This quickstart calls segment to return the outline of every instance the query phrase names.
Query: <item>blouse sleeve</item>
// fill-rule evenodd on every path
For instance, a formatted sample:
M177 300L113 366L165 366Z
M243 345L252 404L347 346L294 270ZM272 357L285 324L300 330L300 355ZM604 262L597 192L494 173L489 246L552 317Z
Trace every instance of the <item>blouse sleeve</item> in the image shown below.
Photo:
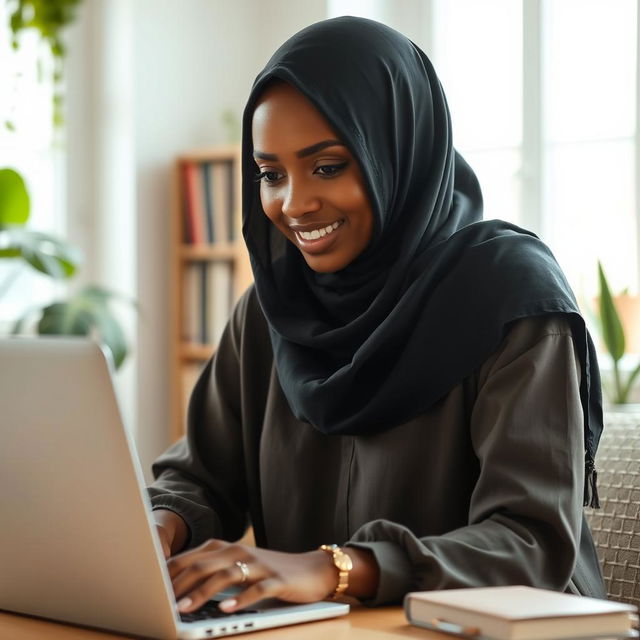
M245 457L241 425L241 382L239 356L241 329L247 295L240 301L222 336L214 357L208 362L201 373L192 393L189 404L186 436L178 441L153 463L152 469L155 481L148 489L153 509L168 509L180 515L188 525L189 532L188 547L193 547L212 537L234 540L242 536L248 526L248 501L245 468Z
M584 466L583 419L579 390L580 371L569 326L560 317L521 320L514 325L497 352L481 367L475 380L477 395L470 412L470 438L481 469L470 499L467 525L441 535L418 538L406 527L384 520L369 522L357 530L348 544L372 550L378 562L381 576L377 595L368 604L376 605L400 600L407 591L513 584L529 585L558 590L566 589L576 564L581 534Z

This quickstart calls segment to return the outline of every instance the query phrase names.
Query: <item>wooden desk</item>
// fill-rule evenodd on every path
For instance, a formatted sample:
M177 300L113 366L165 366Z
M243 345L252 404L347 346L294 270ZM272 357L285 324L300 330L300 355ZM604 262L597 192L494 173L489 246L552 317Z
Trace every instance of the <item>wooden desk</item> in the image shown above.
M325 621L314 622L239 635L236 637L248 640L397 640L411 638L426 640L442 640L451 637L408 625L400 607L369 609L358 607L353 609L349 615ZM0 639L5 640L131 640L126 636L96 631L0 612Z

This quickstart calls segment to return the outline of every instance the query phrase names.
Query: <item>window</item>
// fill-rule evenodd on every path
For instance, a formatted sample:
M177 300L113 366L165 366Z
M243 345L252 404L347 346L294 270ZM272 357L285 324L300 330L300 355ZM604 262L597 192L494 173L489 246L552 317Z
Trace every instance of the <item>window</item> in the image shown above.
M595 294L596 259L601 258L613 287L618 290L628 287L637 291L637 247L634 179L636 134L636 17L637 1L619 0L613 3L606 0L556 0L546 4L543 24L545 117L543 166L546 172L543 217L544 236L556 253L574 287Z
M613 288L638 290L638 217L636 191L638 146L637 62L638 0L454 0L404 0L400 3L353 0L346 9L341 2L330 3L331 15L353 12L374 19L397 16L398 7L410 11L418 1L428 4L430 23L423 25L424 38L416 42L430 53L446 93L452 115L454 143L475 170L482 186L485 203L485 218L500 218L533 230L552 248L579 298L589 301L597 292L596 260L602 260ZM393 5L396 11L384 11Z
M19 51L12 51L6 3L0 4L0 167L13 167L25 178L31 197L31 215L29 226L40 231L59 233L63 225L60 202L62 181L59 177L61 148L56 146L52 121L52 94L49 74L42 72L51 62L48 50L40 47L35 33L24 34ZM0 323L6 324L18 317L31 305L47 303L57 288L50 278L41 275L16 260L0 259ZM15 127L15 131L10 131L5 124L9 120Z
M443 85L451 111L454 144L477 173L483 191L486 218L497 218L521 224L521 191L523 112L522 77L523 54L522 3L514 0L456 0L456 2L436 2L434 8L434 65Z
M485 216L506 219L533 229L551 246L578 296L588 301L597 291L596 260L602 259L614 288L637 288L634 161L636 116L636 0L556 0L536 1L490 0L480 3L467 0L452 2L436 1L436 62L450 99L458 147L478 173L485 195Z

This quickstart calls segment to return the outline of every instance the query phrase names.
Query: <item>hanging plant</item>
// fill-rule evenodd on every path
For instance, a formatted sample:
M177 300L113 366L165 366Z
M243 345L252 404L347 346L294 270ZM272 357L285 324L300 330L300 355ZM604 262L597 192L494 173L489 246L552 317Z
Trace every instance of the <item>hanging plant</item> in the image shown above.
M63 121L63 77L64 59L66 51L62 36L63 30L75 20L76 10L83 0L6 0L10 15L9 24L12 35L12 46L16 51L20 47L20 35L27 30L34 29L38 31L40 40L47 45L51 53L53 64L52 75L53 97L53 119L55 127L60 127ZM13 125L8 123L9 129Z

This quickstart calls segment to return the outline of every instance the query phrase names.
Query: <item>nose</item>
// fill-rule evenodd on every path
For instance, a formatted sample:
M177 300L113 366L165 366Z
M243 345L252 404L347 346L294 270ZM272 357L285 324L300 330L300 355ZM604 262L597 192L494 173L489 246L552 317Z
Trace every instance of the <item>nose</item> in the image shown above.
M312 213L318 211L322 206L320 198L316 188L309 181L302 179L295 180L290 178L286 186L286 191L283 195L282 212L285 216L292 218L299 218L308 213Z

